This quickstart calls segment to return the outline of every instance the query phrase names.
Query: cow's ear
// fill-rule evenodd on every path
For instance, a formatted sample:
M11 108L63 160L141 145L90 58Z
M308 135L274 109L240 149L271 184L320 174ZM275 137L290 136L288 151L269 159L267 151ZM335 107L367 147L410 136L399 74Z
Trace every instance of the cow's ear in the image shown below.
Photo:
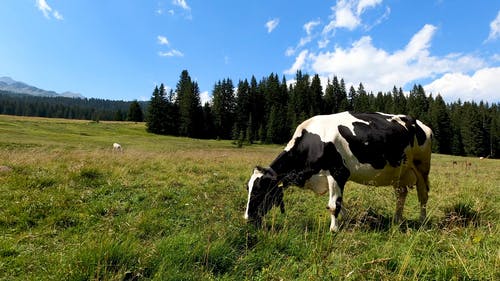
M260 166L256 166L254 170L254 174L259 173L265 173L266 171L266 169Z

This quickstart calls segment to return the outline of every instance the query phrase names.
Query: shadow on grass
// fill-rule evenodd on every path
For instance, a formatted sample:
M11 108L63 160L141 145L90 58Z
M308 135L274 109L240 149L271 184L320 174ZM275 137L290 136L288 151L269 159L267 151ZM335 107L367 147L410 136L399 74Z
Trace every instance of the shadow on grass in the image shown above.
M481 219L480 212L474 209L474 208L471 204L459 202L450 207L444 209L445 215L438 224L439 228L444 229L448 229L460 227L466 227L471 226L478 227L481 223Z
M376 231L383 232L387 231L391 228L392 224L392 217L387 216L382 214L371 208L369 208L362 212L351 215L348 214L341 219L341 230L353 230L372 231Z
M470 204L459 202L444 209L444 217L439 216L434 218L428 217L424 223L416 219L404 219L399 225L400 231L405 232L409 230L434 229L446 230L454 228L477 227L481 225L481 214ZM385 215L373 208L369 208L359 212L355 211L349 212L340 218L340 231L359 231L388 232L393 226L393 216ZM269 232L280 232L286 228L282 222L278 223L264 220L262 224L256 227L251 227L249 231L260 229ZM302 224L303 228L308 229L314 229L318 227L318 221L314 218L303 218L295 221L295 223ZM327 224L321 224L328 232L329 219Z

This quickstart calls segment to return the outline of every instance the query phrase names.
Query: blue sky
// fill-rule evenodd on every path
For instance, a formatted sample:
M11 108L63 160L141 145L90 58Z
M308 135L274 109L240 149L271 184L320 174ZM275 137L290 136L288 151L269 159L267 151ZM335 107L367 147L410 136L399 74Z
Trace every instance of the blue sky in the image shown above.
M292 82L297 69L310 74L319 74L324 83L335 75L345 79L347 86L363 83L366 89L374 92L391 90L394 85L408 91L415 84L422 84L428 93L440 94L449 102L457 99L496 102L500 102L500 1L436 0L422 1L384 0L292 1L156 0L152 1L92 0L1 0L0 5L0 76L7 76L47 90L76 92L88 97L118 100L149 99L155 85L162 83L174 89L182 70L187 69L193 79L198 82L204 100L209 97L216 81L231 77L235 85L238 81L255 75L258 80L274 72Z

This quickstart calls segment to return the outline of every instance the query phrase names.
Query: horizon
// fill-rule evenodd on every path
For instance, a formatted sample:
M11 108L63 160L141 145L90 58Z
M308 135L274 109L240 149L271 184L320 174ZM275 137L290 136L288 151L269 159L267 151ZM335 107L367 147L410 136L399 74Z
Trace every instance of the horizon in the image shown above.
M257 80L274 73L292 83L297 69L310 75L318 74L322 78L323 90L327 80L336 76L346 81L346 88L362 83L368 92L390 92L395 85L408 93L415 84L423 86L427 95L441 95L446 102L467 101L499 103L500 97L500 3L486 2L476 3L439 0L414 3L394 1L368 0L311 1L300 5L290 5L285 1L238 3L219 1L171 0L135 3L87 1L36 0L30 1L5 1L0 4L0 24L6 26L0 51L0 77L5 76L47 91L79 93L87 98L130 101L135 100L149 100L155 86L162 83L168 88L174 88L183 69L188 70L190 76L200 85L201 98L205 101L209 98L216 82L228 78L236 82L255 76Z

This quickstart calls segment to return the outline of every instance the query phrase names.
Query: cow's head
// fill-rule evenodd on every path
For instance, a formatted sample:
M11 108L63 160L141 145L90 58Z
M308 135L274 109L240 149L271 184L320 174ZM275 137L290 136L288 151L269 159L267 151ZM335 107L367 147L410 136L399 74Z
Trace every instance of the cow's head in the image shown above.
M284 213L283 188L279 186L279 181L276 172L270 168L256 167L254 170L247 187L248 191L248 200L245 215L246 220L260 226L263 217L271 210L273 206L279 206L282 213Z

